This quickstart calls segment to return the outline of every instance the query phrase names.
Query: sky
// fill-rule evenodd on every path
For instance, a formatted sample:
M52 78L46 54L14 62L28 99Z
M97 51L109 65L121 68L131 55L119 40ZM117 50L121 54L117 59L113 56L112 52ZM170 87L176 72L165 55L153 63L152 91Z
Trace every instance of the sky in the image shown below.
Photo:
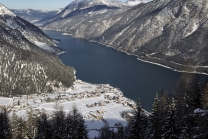
M73 1L74 0L0 0L0 3L4 5L10 9L30 9L47 10L55 10L60 8L64 8L65 7ZM127 0L119 0L124 2Z

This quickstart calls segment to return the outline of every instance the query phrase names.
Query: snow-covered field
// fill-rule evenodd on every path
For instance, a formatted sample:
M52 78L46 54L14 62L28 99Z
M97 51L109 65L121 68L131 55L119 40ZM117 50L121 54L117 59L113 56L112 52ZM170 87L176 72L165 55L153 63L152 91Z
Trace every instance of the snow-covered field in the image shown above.
M11 98L0 98L0 106L8 106L13 104L13 99Z
M63 110L67 113L72 110L72 107L76 106L79 111L83 116L86 122L87 128L89 131L89 136L92 137L96 136L99 132L98 130L105 125L111 127L115 127L115 123L120 123L126 126L127 122L120 114L124 111L132 111L132 107L135 107L135 103L131 100L124 97L122 93L119 89L111 87L110 85L91 84L87 83L77 80L72 87L64 92L57 93L51 94L42 94L38 96L37 94L25 96L10 98L0 98L0 105L4 105L6 106L10 105L10 112L16 112L16 114L22 117L26 118L31 107L34 114L39 115L41 111L45 111L48 115L48 116L52 116L52 114L55 109L55 101L59 105L63 107Z

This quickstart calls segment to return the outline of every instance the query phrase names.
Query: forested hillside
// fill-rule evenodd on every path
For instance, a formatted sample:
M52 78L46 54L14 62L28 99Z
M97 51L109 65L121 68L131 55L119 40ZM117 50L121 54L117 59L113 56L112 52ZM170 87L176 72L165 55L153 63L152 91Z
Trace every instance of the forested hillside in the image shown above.
M4 6L0 4L0 67L0 95L5 96L36 93L53 92L63 90L73 85L74 78L74 74L75 70L73 68L65 66L58 58L54 53L61 51L52 40L37 27L26 21L17 16L12 12ZM47 44L55 50L50 53L45 51L45 48L41 49L39 46L35 45L35 42L41 42Z

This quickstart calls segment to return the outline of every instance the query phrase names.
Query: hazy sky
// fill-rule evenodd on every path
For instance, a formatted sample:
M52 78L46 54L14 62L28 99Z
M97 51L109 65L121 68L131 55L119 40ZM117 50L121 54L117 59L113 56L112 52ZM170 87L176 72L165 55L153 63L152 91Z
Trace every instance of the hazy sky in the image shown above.
M0 4L1 3L7 7L11 9L35 9L52 10L57 9L65 7L70 3L72 3L70 2L74 0L0 0ZM127 0L119 0L124 2Z

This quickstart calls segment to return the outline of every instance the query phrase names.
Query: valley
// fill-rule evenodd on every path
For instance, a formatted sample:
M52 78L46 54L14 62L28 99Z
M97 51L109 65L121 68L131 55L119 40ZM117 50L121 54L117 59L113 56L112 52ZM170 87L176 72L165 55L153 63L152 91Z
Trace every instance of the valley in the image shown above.
M0 106L0 139L16 139L20 138L35 139L67 139L122 139L139 138L143 139L156 138L187 138L206 139L208 135L207 131L208 111L208 83L207 79L208 69L208 43L207 39L208 29L207 10L208 4L207 0L128 0L124 1L116 0L73 0L69 4L54 10L20 9L10 9L0 3ZM56 4L52 0L50 4ZM35 5L34 1L30 1Z
M43 21L39 25L42 29L60 31L72 34L73 37L85 39L89 41L95 41L113 48L120 51L137 56L139 60L160 64L178 71L182 71L194 73L200 73L207 74L207 60L206 48L207 50L206 41L206 13L201 11L205 8L207 3L203 0L198 3L195 1L183 1L182 3L170 0L166 1L161 0L145 3L147 4L142 3L132 7L126 6L123 7L119 5L117 8L110 9L105 6L112 6L102 3L103 7L100 7L95 10L91 7L96 7L96 4L91 6L87 3L88 6L84 7L75 7L76 11L71 10L73 6L73 3L70 4L59 14L50 19ZM194 22L187 22L192 20Z

